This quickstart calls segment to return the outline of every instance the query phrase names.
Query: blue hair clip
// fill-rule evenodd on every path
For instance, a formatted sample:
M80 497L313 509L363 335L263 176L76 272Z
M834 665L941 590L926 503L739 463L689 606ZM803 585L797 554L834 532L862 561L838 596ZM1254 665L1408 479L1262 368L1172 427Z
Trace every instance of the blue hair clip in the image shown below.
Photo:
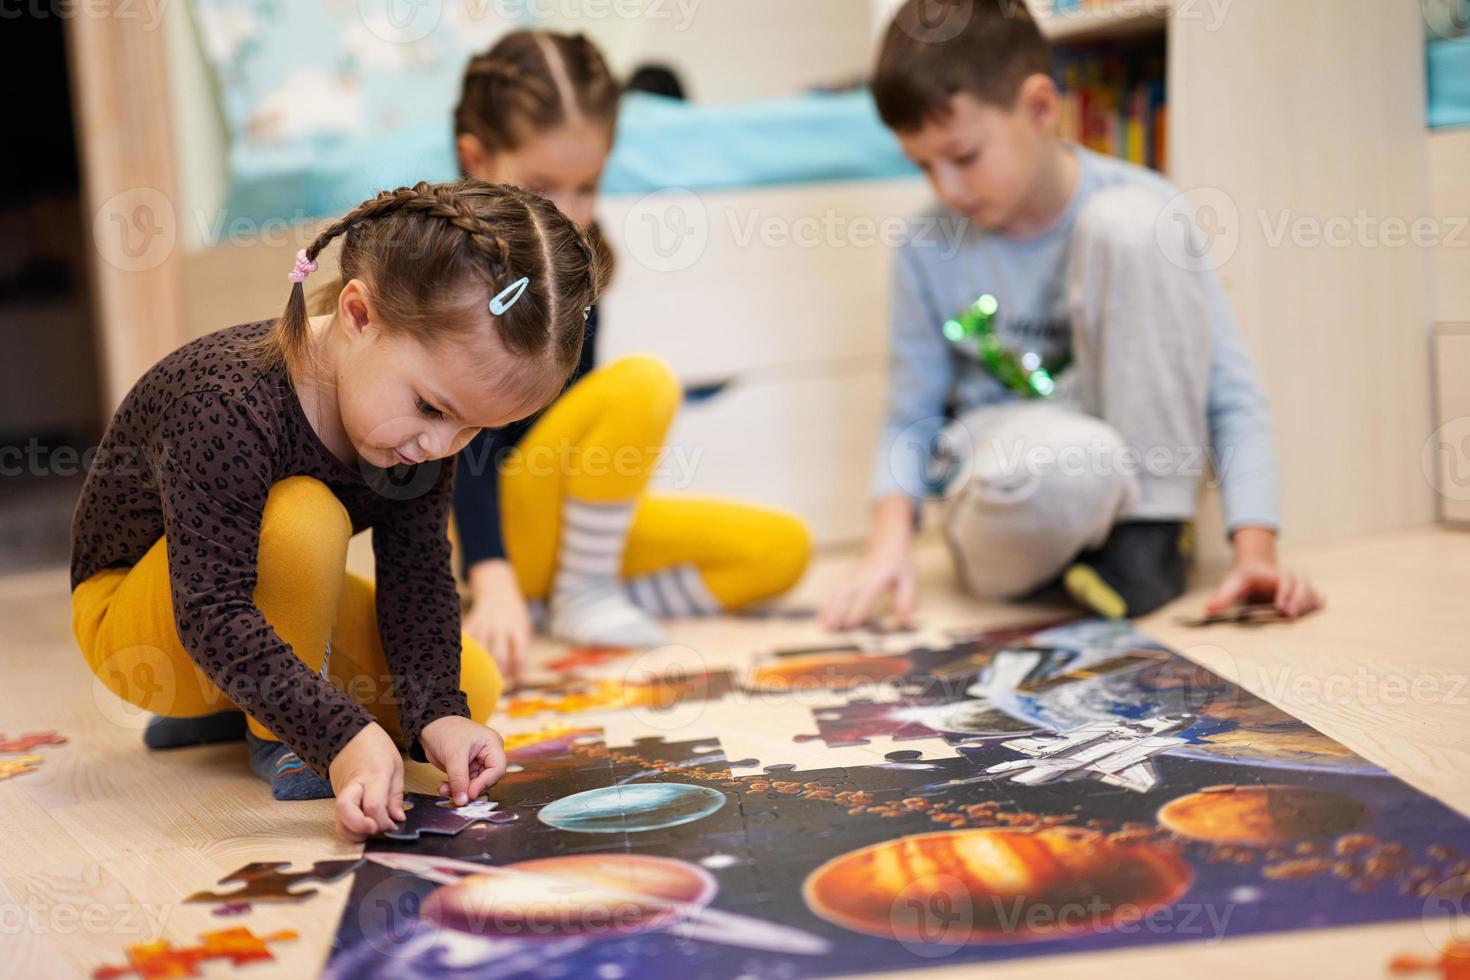
M509 285L489 301L489 311L496 316L501 316L514 306L521 297L529 285L529 277L522 277Z

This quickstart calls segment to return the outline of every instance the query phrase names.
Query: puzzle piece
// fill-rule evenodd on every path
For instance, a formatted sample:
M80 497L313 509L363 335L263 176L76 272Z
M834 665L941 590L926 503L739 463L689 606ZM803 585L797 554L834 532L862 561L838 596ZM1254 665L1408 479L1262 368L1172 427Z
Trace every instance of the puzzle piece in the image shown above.
M57 745L66 744L66 738L60 736L54 731L27 733L17 738L8 740L0 735L0 753L27 753L34 748L41 745Z
M1289 621L1272 603L1262 603L1234 607L1218 613L1196 618L1182 617L1176 620L1178 625L1189 628L1200 628L1214 625L1227 624L1247 626L1259 626Z
M546 666L551 670L560 674L569 674L580 668L601 666L609 662L626 656L633 652L630 648L610 647L586 647L568 649L556 659L548 662Z
M11 758L0 759L0 781L35 771L44 761L41 755L24 755Z
M1443 980L1470 980L1470 942L1451 941L1436 960L1410 954L1401 954L1394 957L1388 967L1390 973L1401 975L1405 974L1437 972Z
M289 861L267 862L253 862L245 865L220 880L219 885L238 881L244 886L240 889L223 893L213 890L196 892L185 899L186 903L220 902L238 903L244 900L268 902L291 902L300 901L317 893L315 888L293 891L291 887L303 882L327 883L335 881L356 869L363 863L360 859L317 861L308 872L284 872L280 870L291 866Z
M506 708L511 719L529 717L545 712L569 715L592 711L631 708L669 709L683 703L718 700L733 691L733 680L729 670L677 674L636 680L595 680L576 685L545 689L538 695L511 699Z
M223 917L241 915L252 911L252 905L247 902L237 902L221 905L212 911L213 915Z
M408 819L402 824L380 835L391 840L418 841L422 833L454 837L473 824L483 822L506 822L517 819L514 814L499 814L494 812L499 804L492 801L472 801L461 807L442 805L448 802L427 794L409 793L403 798Z
M198 965L207 960L228 959L235 967L252 962L275 960L267 943L291 941L299 937L295 931L283 930L258 938L245 926L200 934L202 945L178 949L166 940L127 947L128 966L101 966L92 972L93 980L109 980L134 974L141 980L164 980L168 978L200 976Z

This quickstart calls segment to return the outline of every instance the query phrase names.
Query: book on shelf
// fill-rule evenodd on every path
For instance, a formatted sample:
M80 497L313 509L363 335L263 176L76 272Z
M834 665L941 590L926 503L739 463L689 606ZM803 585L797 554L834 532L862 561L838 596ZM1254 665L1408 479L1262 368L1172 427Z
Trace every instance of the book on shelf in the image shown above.
M1167 106L1162 55L1156 52L1065 48L1057 50L1055 75L1063 96L1059 135L1101 153L1117 156L1161 172L1167 170Z

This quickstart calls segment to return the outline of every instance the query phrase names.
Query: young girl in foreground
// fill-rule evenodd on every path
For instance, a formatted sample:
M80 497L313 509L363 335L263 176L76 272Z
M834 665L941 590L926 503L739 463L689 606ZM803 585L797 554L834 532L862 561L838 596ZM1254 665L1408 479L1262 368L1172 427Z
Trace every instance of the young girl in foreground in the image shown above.
M236 705L247 714L253 767L283 800L337 796L336 823L341 834L360 839L404 819L402 749L448 774L439 791L463 804L500 777L505 766L500 738L485 725L501 690L501 676L486 650L462 636L447 534L455 455L482 428L503 426L536 412L559 393L580 357L586 313L600 287L596 257L585 235L547 201L513 188L464 180L384 192L329 227L297 257L289 303L280 320L231 327L187 344L151 368L124 399L104 437L73 520L72 569L74 633L92 669L116 695L166 719L200 719ZM323 315L308 317L302 284L329 243L341 238L340 274ZM377 587L344 572L348 538L372 528ZM175 722L177 739L188 742L188 722Z
M742 608L788 591L804 571L811 546L805 526L791 515L733 502L649 494L645 490L683 396L677 380L660 360L640 354L595 366L596 309L588 319L588 340L568 391L541 418L477 438L461 456L456 489L456 519L473 600L465 625L514 674L532 628L526 599L548 605L550 634L568 642L612 646L656 646L665 641L657 617L698 615ZM468 65L454 122L461 170L469 174L522 187L551 199L602 246L594 215L600 179L612 145L621 91L597 48L583 36L523 31L507 35Z

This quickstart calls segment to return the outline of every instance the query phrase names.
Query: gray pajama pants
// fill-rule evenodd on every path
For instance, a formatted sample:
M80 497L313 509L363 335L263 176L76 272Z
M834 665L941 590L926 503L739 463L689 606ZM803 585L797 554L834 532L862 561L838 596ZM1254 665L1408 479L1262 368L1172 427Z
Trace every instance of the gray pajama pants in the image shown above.
M962 415L944 434L963 468L942 508L944 533L963 584L982 597L1020 597L1056 578L1080 552L1100 546L1119 520L1188 520L1194 515L1207 444L1206 408L1212 348L1207 295L1200 275L1169 263L1159 245L1154 227L1160 204L1143 190L1101 194L1086 204L1077 220L1067 272L1067 291L1072 330L1073 361L1052 400L995 404Z

